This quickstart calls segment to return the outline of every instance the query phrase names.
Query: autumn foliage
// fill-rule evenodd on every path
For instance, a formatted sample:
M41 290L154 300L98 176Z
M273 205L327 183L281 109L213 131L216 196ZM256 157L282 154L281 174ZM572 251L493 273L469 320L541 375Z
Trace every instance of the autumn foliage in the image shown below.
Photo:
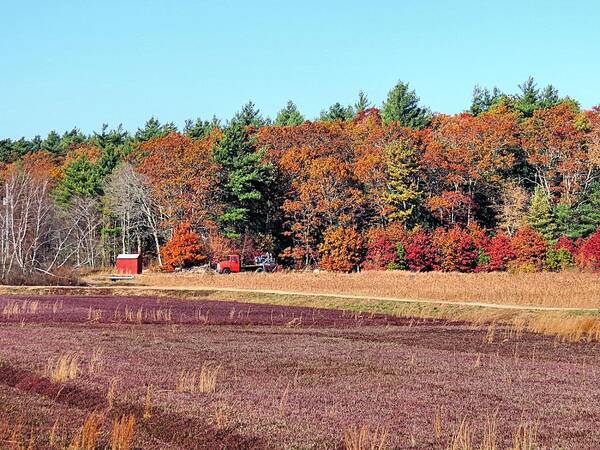
M405 256L408 268L414 271L427 271L436 270L440 268L438 251L429 232L422 229L417 229L408 239L405 248Z
M438 251L440 269L444 271L450 271L469 272L474 270L477 264L478 254L478 249L474 239L467 231L456 226L448 230L441 228L436 230L434 234L434 243Z
M181 222L175 229L172 237L165 245L162 249L163 265L164 270L169 271L173 271L178 268L184 268L194 264L203 263L207 258L203 253L203 248L199 234L192 230L189 222Z
M365 260L362 265L363 268L369 270L380 270L392 267L397 263L398 257L398 244L393 241L383 228L377 227L366 232L367 240L366 245L367 249L366 251Z
M580 252L578 260L580 267L596 272L600 271L600 227L596 232L592 234L582 246Z
M525 226L518 230L512 241L512 245L515 255L515 261L517 270L540 270L543 266L544 260L546 255L547 245L541 234L529 226Z
M414 107L407 117L397 106L403 104L402 89L396 89L381 109L374 107L349 108L337 105L317 120L305 120L291 101L282 119L270 124L250 102L228 122L187 122L184 131L153 118L133 136L120 128L86 135L76 130L60 135L51 132L44 141L0 140L1 175L4 183L3 204L13 207L11 214L39 212L50 227L41 234L32 228L39 218L22 216L22 222L31 229L22 234L17 220L0 219L0 228L14 222L11 230L2 230L4 248L16 248L3 256L6 267L19 267L36 257L37 270L46 270L55 258L40 258L39 243L49 243L43 255L66 255L76 267L110 265L117 253L139 249L169 270L216 260L232 252L248 258L270 251L286 268L342 271L406 269L417 271L518 271L582 269L599 270L597 244L600 221L600 107L583 110L572 99L559 97L553 90L540 92L531 79L520 95L494 95L482 103L475 98L470 111L457 114L431 114L427 108ZM27 209L27 194L36 198L37 209ZM30 243L30 257L22 248Z
M492 271L502 271L507 269L510 262L514 260L516 256L512 244L511 238L506 234L501 232L491 238L489 244L486 249L486 253L489 258L489 260L487 268Z
M336 227L327 229L324 235L323 242L319 247L319 251L321 255L321 267L327 270L345 272L349 272L353 270L360 264L362 257L362 236L353 228Z

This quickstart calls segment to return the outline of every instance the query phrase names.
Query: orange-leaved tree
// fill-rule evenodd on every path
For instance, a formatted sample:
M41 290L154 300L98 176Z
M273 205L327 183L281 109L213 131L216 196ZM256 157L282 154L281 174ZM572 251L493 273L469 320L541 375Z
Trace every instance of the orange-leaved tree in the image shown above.
M185 268L205 261L206 257L203 253L203 246L199 234L192 230L190 223L186 221L179 224L175 229L172 237L164 246L161 251L163 259L163 270L171 272L178 268Z
M323 241L319 246L319 251L321 255L321 260L320 267L327 270L345 272L349 272L356 268L360 263L362 258L363 248L362 237L354 227L340 227L330 227L325 231Z

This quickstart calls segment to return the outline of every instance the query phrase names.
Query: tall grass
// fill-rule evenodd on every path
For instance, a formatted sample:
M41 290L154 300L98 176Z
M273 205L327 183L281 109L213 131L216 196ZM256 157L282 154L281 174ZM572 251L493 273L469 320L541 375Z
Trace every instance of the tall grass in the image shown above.
M76 432L72 439L71 444L69 447L70 450L95 450L97 447L97 443L100 431L104 418L101 412L94 411L89 414L81 428Z
M45 370L45 375L53 381L56 382L62 382L75 379L79 372L79 360L77 354L67 353L59 355L58 357L49 357Z
M474 425L466 418L462 418L448 439L447 450L501 450L535 450L539 448L537 440L537 432L534 424L521 420L513 434L512 443L509 447L500 447L498 440L498 428L496 415L488 416L480 427L482 430L481 437L477 436ZM436 442L440 442L441 438L436 438Z
M357 426L359 425L351 425L344 433L343 441L345 450L384 450L386 447L386 442L388 438L388 434L386 430L380 429L371 430L368 425Z
M127 450L131 449L135 434L135 417L132 415L123 415L118 419L114 419L111 436L111 450Z
M204 362L202 366L199 370L184 370L180 372L176 387L176 392L201 393L210 393L215 392L217 383L217 378L220 370L220 366L215 366Z
M368 271L354 274L298 272L267 274L242 273L229 277L206 274L169 274L151 273L141 276L140 281L149 286L164 287L211 287L290 291L312 293L326 293L384 297L449 301L482 302L508 304L559 307L598 308L600 295L600 285L597 274L573 272L555 273L474 273L470 274L433 272L427 273L418 273L398 271Z

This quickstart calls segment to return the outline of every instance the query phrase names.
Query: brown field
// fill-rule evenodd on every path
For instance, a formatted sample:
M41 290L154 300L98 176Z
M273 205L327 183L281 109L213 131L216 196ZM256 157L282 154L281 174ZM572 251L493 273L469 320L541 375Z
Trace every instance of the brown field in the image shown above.
M202 288L210 287L289 291L309 293L327 293L396 298L464 302L479 302L535 306L578 308L600 308L600 275L592 273L566 272L562 273L528 273L522 274L500 273L483 273L471 274L434 272L430 273L419 273L396 271L370 271L353 274L296 272L268 274L258 273L243 273L226 276L209 273L179 273L175 274L147 273L138 278L134 283L148 286L167 287ZM103 278L95 275L94 280Z
M497 323L478 325L434 319L401 317L365 312L218 301L184 300L151 297L77 296L0 296L0 448L141 449L474 449L600 449L600 342L573 343Z

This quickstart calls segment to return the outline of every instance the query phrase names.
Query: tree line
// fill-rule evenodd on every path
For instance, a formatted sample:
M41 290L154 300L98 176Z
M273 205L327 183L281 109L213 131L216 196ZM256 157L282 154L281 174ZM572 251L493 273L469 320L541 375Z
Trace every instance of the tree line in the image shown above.
M2 188L0 260L3 280L16 273L26 277L36 273L55 274L59 269L109 266L119 252L140 252L166 271L213 260L233 251L249 257L261 252L273 252L287 268L317 267L332 270L401 268L415 270L557 270L575 266L600 269L600 129L600 107L583 110L573 98L561 97L552 85L539 89L531 77L512 95L476 86L470 109L455 115L432 113L405 82L397 82L380 107L375 107L362 91L354 105L335 104L321 112L320 118L308 121L290 100L272 122L249 101L230 121L189 119L182 130L153 118L135 133L106 126L88 136L77 129L32 139L0 140Z

